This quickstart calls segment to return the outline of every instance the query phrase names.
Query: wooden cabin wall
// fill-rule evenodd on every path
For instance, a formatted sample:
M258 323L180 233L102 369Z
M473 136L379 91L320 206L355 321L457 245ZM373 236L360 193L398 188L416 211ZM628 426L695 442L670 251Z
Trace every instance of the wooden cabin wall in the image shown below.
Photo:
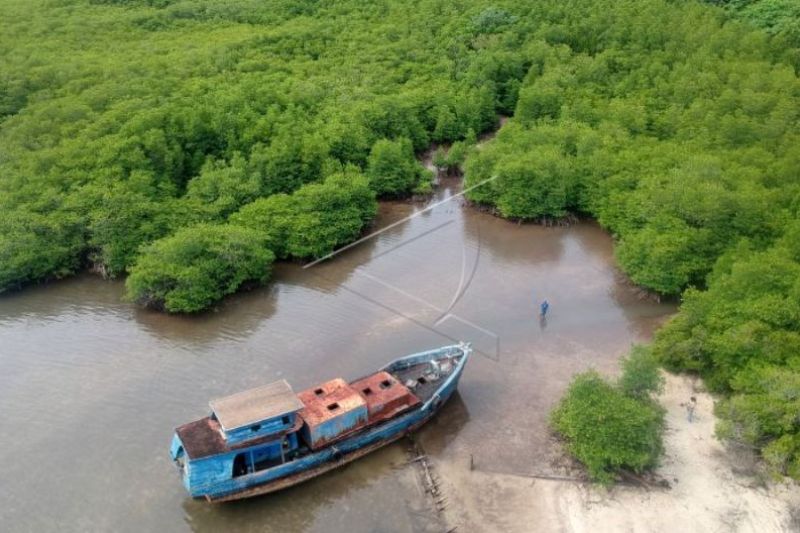
M296 413L290 413L283 416L265 420L252 425L224 432L226 442L230 445L241 443L253 439L258 438L286 431L294 426L296 418Z

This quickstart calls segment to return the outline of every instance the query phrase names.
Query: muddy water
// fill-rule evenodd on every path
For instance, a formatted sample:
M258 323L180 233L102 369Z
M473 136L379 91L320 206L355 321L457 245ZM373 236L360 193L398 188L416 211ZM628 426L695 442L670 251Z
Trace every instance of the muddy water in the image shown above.
M212 312L193 318L172 317L138 309L120 301L123 285L86 275L0 298L0 521L5 531L216 531L223 527L231 531L440 531L442 526L420 487L415 467L399 466L407 460L405 444L395 444L343 469L282 493L232 505L212 506L187 499L167 454L173 426L205 414L208 399L286 377L298 390L333 376L357 377L400 355L463 339L472 341L479 352L468 365L458 394L417 438L434 460L471 453L477 468L505 472L534 472L548 468L552 449L545 430L546 414L573 373L591 366L609 373L632 342L645 339L674 308L638 299L614 269L611 239L592 222L559 229L514 224L460 205L457 182L445 180L431 204L452 198L432 208L404 203L383 204L376 228L389 228L323 264L304 269L297 265L281 265L271 286L227 299ZM537 301L548 298L552 307L546 323L537 318Z

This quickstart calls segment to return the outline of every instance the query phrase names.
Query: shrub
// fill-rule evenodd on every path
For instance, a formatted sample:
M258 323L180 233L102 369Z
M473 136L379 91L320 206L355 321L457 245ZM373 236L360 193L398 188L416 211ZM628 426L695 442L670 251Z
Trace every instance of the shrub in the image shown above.
M260 195L262 187L261 181L256 173L247 169L247 161L237 152L229 163L210 159L204 165L199 175L189 181L186 195L187 199L201 201L206 207L214 218L226 217L242 205L252 201Z
M636 283L652 289L661 294L679 294L682 289L691 283L701 283L712 262L707 251L712 245L710 232L705 229L692 228L680 221L666 217L661 217L640 230L632 232L622 239L615 251L616 257L622 267Z
M470 149L470 145L465 141L456 141L451 146L447 154L445 164L449 170L455 170L462 166Z
M294 196L285 194L276 194L265 198L261 198L243 207L229 218L230 223L258 231L268 247L280 258L288 257L287 243L289 234L293 227L296 213L298 210Z
M797 233L799 226L796 222L773 247L763 251L750 251L732 261L727 255L716 265L708 291L686 291L679 315L658 332L653 346L655 355L670 368L697 371L711 390L724 394L715 411L720 419L716 431L720 437L758 448L773 473L800 478L800 427L797 414L800 406L800 265L797 261Z
M529 153L528 157L506 162L497 168L497 180L490 185L502 190L495 204L503 216L519 219L535 219L545 216L562 217L566 214L567 204L567 189L562 160L551 152L543 150L538 153Z
M493 33L504 27L512 24L516 22L519 18L498 7L487 7L478 15L473 18L472 23L475 33Z
M652 394L661 392L664 384L664 379L661 373L658 361L649 347L641 346L635 346L629 356L622 361L622 374L618 383L620 390L627 396L643 400L650 399Z
M256 144L250 152L249 171L260 177L262 195L268 195L278 193L290 193L304 184L320 179L323 163L329 152L329 147L321 135L304 133L303 127L297 126L281 129L269 145ZM302 123L302 119L298 117L298 123Z
M126 284L128 298L139 303L171 312L195 312L205 308L225 295L233 293L244 283L250 281L261 283L268 281L275 255L265 246L265 240L260 232L234 225L220 225L200 224L182 229L173 235L159 240L146 247L132 268Z
M375 216L377 209L374 193L363 176L352 171L329 176L323 183L304 186L293 195L296 211L293 216L292 227L287 236L286 249L289 255L298 258L319 258L332 252L338 246L352 241L357 238L365 224Z
M568 450L585 465L592 479L603 484L612 483L616 472L624 468L638 473L656 466L663 450L662 435L664 425L663 410L652 402L639 400L625 395L622 391L608 383L597 372L592 371L576 376L561 401L551 415L551 425L565 439Z
M446 152L441 146L434 153L432 161L437 170L441 171L445 170L449 173L455 173L461 169L472 146L466 141L455 141Z
M402 138L395 141L384 139L376 141L370 153L366 172L372 187L380 197L398 197L407 195L419 182L421 167L415 159L412 144L408 139Z
M323 183L304 185L291 196L281 194L258 200L246 206L229 218L231 222L259 231L278 257L310 258L323 256L333 251L336 247L354 240L377 212L377 202L366 178L351 166L342 172L329 176Z
M60 278L73 272L81 265L81 252L85 245L81 219L65 211L42 214L22 209L0 212L0 292L18 288L24 284L50 278Z
M192 220L198 221L206 217L210 211L205 204L187 202L182 199L156 200L126 183L117 185L101 191L94 187L86 187L85 192L85 202L91 201L94 205L89 218L89 244L92 250L88 257L94 265L101 266L103 274L112 278L124 273L134 262L140 247L144 244L167 235L176 228Z
M761 448L764 459L774 473L800 478L800 427L797 422L800 411L800 369L779 366L756 364L750 368L738 373L731 383L734 393L718 403L715 410L721 421L717 427L717 436Z
M432 157L432 163L438 170L442 170L448 168L449 161L447 152L440 145L435 151Z

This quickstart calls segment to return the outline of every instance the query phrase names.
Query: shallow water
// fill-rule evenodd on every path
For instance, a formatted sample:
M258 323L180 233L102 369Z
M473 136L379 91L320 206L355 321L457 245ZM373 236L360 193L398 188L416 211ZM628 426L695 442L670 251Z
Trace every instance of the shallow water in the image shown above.
M646 339L675 306L639 300L614 267L611 238L592 222L563 228L518 225L462 205L457 180L445 180L430 205L383 203L375 228L380 233L317 266L279 265L273 285L226 299L215 310L197 317L175 317L139 309L121 301L123 285L86 275L0 297L0 521L5 531L187 531L412 531L440 531L439 520L419 485L415 468L401 465L407 460L406 443L395 444L349 466L284 492L230 505L209 505L187 499L167 453L173 427L206 414L208 400L284 377L298 390L332 377L356 378L396 357L462 339L472 341L478 352L465 370L459 392L419 434L418 441L434 459L456 454L472 454L477 468L505 472L535 472L549 467L546 415L573 373L592 366L610 374L631 343ZM545 297L552 303L546 324L537 317L538 302Z

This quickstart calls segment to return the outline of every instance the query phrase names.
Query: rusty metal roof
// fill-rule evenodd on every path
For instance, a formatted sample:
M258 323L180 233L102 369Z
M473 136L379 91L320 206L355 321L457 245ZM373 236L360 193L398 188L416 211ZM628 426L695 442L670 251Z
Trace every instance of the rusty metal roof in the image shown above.
M190 459L200 458L215 454L226 450L226 443L220 431L219 423L207 417L202 419L191 422L176 428L176 432L180 438L185 451Z
M223 430L229 431L254 424L269 419L295 412L303 408L303 403L299 400L286 380L280 380L270 384L211 401L210 406Z
M365 406L365 400L341 378L336 378L301 392L298 395L305 407L299 414L311 428L350 411ZM329 407L336 404L335 410Z
M351 387L363 397L367 404L369 415L369 422L374 423L391 417L403 411L420 403L420 399L388 372L381 371L351 383Z

